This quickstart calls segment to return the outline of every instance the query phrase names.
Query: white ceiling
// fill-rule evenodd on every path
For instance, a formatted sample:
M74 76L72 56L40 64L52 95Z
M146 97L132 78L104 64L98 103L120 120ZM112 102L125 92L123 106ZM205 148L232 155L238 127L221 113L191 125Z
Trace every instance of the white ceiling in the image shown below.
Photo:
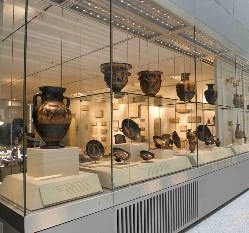
M85 93L90 93L94 91L107 91L99 65L110 61L110 30L108 26L83 15L76 14L72 11L66 10L56 6L50 7L46 12L40 13L40 10L49 6L49 3L42 1L34 1L29 8L30 13L29 18L36 16L28 25L27 77L27 89L28 99L31 99L32 95L38 91L38 87L44 85L60 85L61 73L62 68L62 78L63 86L67 88L67 94L78 92ZM125 90L132 90L139 89L137 74L140 70L151 69L157 69L163 72L163 85L172 84L177 82L177 80L172 81L167 77L177 75L183 72L189 72L194 73L194 66L193 59L168 49L146 41L117 28L113 32L113 61L130 63L133 67L131 71L132 74ZM22 27L11 36L7 37L13 29L16 29L22 25L24 11L23 6L23 1L17 1L13 9L12 1L5 0L4 4L3 33L2 38L6 38L1 45L2 65L1 77L2 91L2 99L10 99L12 90L12 97L20 99L22 95L23 55L23 48L24 28ZM203 79L213 79L213 67L208 65L198 63L197 68L197 73ZM160 38L176 38L175 34L164 31ZM181 41L183 47L185 41ZM61 67L61 59L63 63Z

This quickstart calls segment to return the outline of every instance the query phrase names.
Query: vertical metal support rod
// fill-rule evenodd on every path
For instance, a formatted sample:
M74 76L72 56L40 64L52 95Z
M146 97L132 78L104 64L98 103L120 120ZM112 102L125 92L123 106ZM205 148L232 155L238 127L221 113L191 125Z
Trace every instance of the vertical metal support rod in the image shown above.
M195 111L196 109L195 114L196 112L195 116L197 120L198 113L197 112L198 108L197 97L197 75L196 77L197 69L196 53L196 45L195 43L195 47L194 52L195 50L194 59L194 68L195 76L194 74L195 78ZM197 168L199 165L199 147L198 138L196 139L197 141ZM194 25L194 41L196 41L196 29ZM196 131L197 133L197 128L198 124L196 120Z
M27 107L26 94L26 86L27 66L27 31L28 21L27 23L28 15L28 4L29 4L28 0L25 0L25 21L24 40L24 63L23 82L23 133L22 144L23 164L23 200L24 206L23 204L24 210L24 216L26 216L26 172L26 160L27 136L27 131L26 133L27 126L26 128L27 122L27 112L26 105Z
M114 182L113 175L113 130L112 132L113 128L113 90L112 86L113 86L112 82L113 70L113 33L112 16L112 0L110 0L110 17L109 21L110 27L110 64L110 81L111 79L110 86L110 107L111 115L110 113L111 128L110 133L111 151L111 175L112 189L114 189L114 185L113 180Z
M63 69L63 42L62 29L61 31L61 40L60 47L61 51L60 56L61 63L60 70L60 85L62 88L63 82L62 84L63 79L62 81ZM63 13L63 7L62 10L62 24L63 22L63 15L64 11Z

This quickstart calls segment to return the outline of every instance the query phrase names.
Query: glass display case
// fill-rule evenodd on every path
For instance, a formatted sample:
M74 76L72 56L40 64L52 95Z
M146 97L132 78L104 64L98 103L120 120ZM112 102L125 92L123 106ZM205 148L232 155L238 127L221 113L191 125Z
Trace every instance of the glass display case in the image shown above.
M108 0L70 1L57 0L43 1L17 1L6 0L1 4L3 14L0 23L2 43L0 49L1 98L0 121L1 164L0 169L0 192L1 200L11 203L24 211L24 215L33 211L127 186L191 169L244 153L249 151L247 140L249 134L248 72L246 68L247 61L183 19L161 6L155 1Z

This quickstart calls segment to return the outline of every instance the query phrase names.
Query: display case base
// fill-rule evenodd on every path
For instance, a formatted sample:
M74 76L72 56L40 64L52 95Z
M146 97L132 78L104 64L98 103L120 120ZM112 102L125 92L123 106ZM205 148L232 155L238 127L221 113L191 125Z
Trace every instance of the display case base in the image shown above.
M102 188L99 180L97 175L92 173L85 172L81 172L77 175L62 177L60 174L52 176L37 178L26 176L26 195L27 193L26 203L27 209L31 211L39 209L56 204L67 201L83 197L102 192ZM23 207L23 174L13 174L15 175L10 175L5 178L0 187L0 196L21 207Z
M190 162L188 158L184 156L179 157L174 157L170 159L155 159L149 162L137 162L128 164L126 163L114 163L113 170L113 184L114 188L124 186L129 184L143 181L162 176L179 171L188 169L192 167ZM84 163L85 164L80 164L80 170L81 170L98 174L102 187L108 188L112 188L112 184L111 169L110 162L106 162L106 164L103 164L98 167L93 168Z
M124 143L122 144L118 144L113 146L116 147L121 148L123 149L130 153L131 153L131 159L130 157L129 161L134 162L140 161L141 159L141 157L139 155L141 150L148 150L148 144L146 143Z

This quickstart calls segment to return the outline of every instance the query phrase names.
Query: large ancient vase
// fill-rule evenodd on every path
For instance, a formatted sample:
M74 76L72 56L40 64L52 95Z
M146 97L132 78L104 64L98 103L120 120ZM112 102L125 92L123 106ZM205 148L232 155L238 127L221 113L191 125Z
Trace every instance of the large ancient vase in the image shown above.
M208 88L209 89L205 90L204 95L207 102L212 105L216 105L215 104L217 97L217 92L218 91L214 90L214 84L207 84Z
M189 82L190 73L181 73L181 82L180 82L176 85L176 89L177 95L181 101L189 102L194 96L195 94L195 84L190 81Z
M42 86L44 87L39 87L40 93L34 95L33 100L34 107L32 112L33 122L36 130L45 143L46 145L41 148L47 148L51 149L60 148L64 147L60 142L66 134L69 128L71 121L72 116L69 108L70 104L70 100L68 97L64 97L63 94L66 89L61 87L47 86ZM41 103L38 107L37 100L38 96L41 98ZM62 101L66 100L66 104Z
M111 84L112 86L112 91L116 93L121 92L121 90L125 87L128 82L128 78L131 74L129 71L132 67L133 66L127 63L121 63L113 62L112 65L112 78L111 75L111 64L109 63L105 63L100 65L101 71L104 75L104 79L107 86L107 87L111 88Z
M158 93L161 87L161 81L162 83L161 76L163 73L160 71L148 70L144 70L146 71L141 71L137 74L139 75L140 87L142 91L146 96L149 96L153 97Z

